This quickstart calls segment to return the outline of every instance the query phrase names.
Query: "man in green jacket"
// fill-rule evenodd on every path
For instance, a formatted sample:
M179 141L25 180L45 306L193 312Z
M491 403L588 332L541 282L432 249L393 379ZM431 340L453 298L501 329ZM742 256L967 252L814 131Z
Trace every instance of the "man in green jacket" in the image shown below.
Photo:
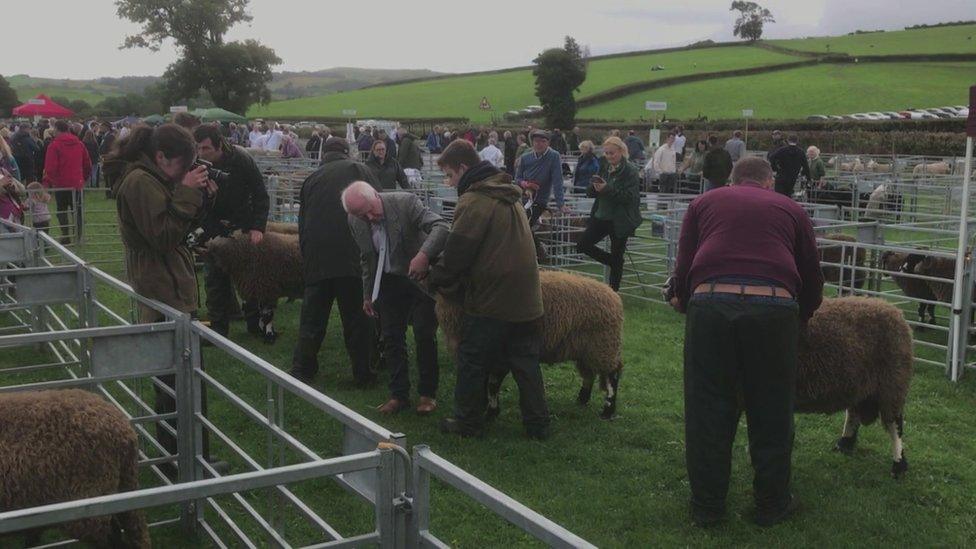
M489 369L502 376L510 370L518 385L523 423L529 437L543 439L548 436L549 418L539 360L543 306L534 243L525 213L520 204L521 193L508 176L489 163L481 161L473 146L465 140L451 142L437 161L447 177L447 184L457 188L458 198L452 228L440 260L431 270L429 281L432 288L455 288L463 297L464 316L457 354L457 373L454 416L441 422L442 431L477 437L484 429Z
M397 159L402 169L410 169L421 170L423 163L421 151L416 142L417 138L408 132L402 127L399 131L404 133L398 134L400 141L397 151Z

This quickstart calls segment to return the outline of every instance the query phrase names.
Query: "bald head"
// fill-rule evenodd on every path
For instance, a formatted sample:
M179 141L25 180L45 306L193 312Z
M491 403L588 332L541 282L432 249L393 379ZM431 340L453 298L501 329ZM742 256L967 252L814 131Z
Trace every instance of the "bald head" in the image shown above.
M363 181L357 181L352 183L342 192L341 201L344 209L348 214L368 222L375 222L383 218L383 206L378 193L375 188L368 183Z

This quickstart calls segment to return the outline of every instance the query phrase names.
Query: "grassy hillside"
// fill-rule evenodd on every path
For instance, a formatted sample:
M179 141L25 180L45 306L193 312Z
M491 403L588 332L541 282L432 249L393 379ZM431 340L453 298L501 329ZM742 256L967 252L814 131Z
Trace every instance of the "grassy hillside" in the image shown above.
M370 85L394 81L435 76L442 74L429 70L369 69L339 67L318 71L286 72L276 73L270 87L274 100L323 95L360 88Z
M118 87L102 83L96 80L79 80L38 78L25 75L13 75L6 78L12 87L17 93L19 99L23 102L41 93L51 96L63 97L72 100L83 100L93 105L101 101L107 97L120 95L124 92Z
M482 97L487 96L496 114L519 109L538 102L534 94L534 82L530 69L509 72L463 76L397 85L385 86L326 96L279 102L253 108L248 115L269 117L282 116L340 116L343 109L356 109L360 117L437 117L466 117L474 121L488 121L491 114L477 109ZM771 65L796 61L795 57L752 47L724 47L665 53L655 53L595 60L590 63L587 80L577 94L581 97L632 82L654 80L696 73ZM661 65L665 70L651 72L653 65Z
M847 53L853 55L891 55L925 53L976 53L976 25L956 26L838 36L785 40L771 40L771 44L798 50L822 53Z
M644 100L667 101L669 108L667 115L672 118L687 119L702 115L711 119L740 118L741 109L752 108L757 118L803 118L811 114L843 114L862 111L889 110L966 103L968 86L972 85L976 63L880 63L876 64L820 65L767 74L728 78L685 84L634 94L609 102L582 109L578 116L589 119L636 120L652 114L644 110Z

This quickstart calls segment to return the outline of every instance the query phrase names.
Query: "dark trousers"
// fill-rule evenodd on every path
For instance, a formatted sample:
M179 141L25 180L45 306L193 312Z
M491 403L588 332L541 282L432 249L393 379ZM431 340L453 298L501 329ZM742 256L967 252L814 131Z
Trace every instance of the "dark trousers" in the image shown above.
M418 373L418 391L421 396L435 398L438 385L439 371L437 361L437 323L434 300L404 276L384 274L378 299L376 304L379 312L385 355L391 371L390 390L391 396L402 401L409 401L410 385L406 339L407 324L413 325Z
M362 281L360 277L341 277L321 280L305 287L300 319L299 340L293 356L293 367L309 376L314 375L318 370L317 356L326 332L333 302L338 301L346 349L350 358L355 379L359 382L369 382L373 377L369 367L372 349L373 332L369 319L362 309L363 300Z
M774 188L776 192L792 198L796 182L796 179L776 178L775 181L775 186Z
M241 306L238 301L233 283L228 274L208 258L205 262L205 274L204 278L207 310L213 326L225 325L233 318L238 317L241 313ZM259 314L259 304L245 302L243 307L245 319L250 323L257 322Z
M527 430L534 431L547 428L549 423L549 414L539 360L541 337L539 321L521 322L510 322L489 318L464 315L457 355L457 372L454 416L465 427L474 430L480 430L484 424L487 405L487 382L490 373L502 377L511 372L518 386L520 407L523 423Z
M661 173L659 176L659 193L672 194L678 192L678 173Z
M69 223L69 212L73 212L74 216L75 234L76 240L81 238L83 222L81 198L81 191L69 189L56 189L54 192L57 210L56 215L59 223L59 227L62 237L70 237L71 227Z
M619 290L622 277L627 238L614 236L613 223L609 220L601 220L591 216L587 221L585 229L577 243L578 251L609 267L610 271L609 286L615 291ZM609 253L600 248L596 245L609 235L611 247Z
M724 509L730 474L732 447L743 403L747 419L749 447L754 474L754 491L757 508L761 510L776 510L788 503L794 430L793 419L797 345L799 325L797 305L792 299L736 296L725 294L701 294L693 297L688 306L684 352L684 378L686 457L694 510L705 513L722 513Z
M177 412L177 402L173 397L157 385L153 384L155 398L154 409L157 414L165 414ZM162 447L175 456L178 452L177 438L160 424L156 425L156 437ZM204 458L210 461L209 432L205 427L203 430L202 451ZM176 376L171 374L159 376L159 380L171 389L175 390L176 382ZM207 416L206 384L201 381L201 410L203 415ZM178 432L177 419L164 420L169 425ZM201 357L201 369L203 363Z

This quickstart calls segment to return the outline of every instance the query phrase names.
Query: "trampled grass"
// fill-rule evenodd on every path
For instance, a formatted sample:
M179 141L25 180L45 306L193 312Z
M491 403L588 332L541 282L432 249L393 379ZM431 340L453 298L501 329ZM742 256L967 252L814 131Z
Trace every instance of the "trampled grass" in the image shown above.
M247 115L267 117L341 116L344 109L355 109L358 118L459 117L465 117L477 122L489 121L491 112L478 110L482 97L487 97L496 115L512 110L519 110L538 102L534 94L534 79L529 69L509 72L455 77L359 90L323 96L273 102L268 105L252 107ZM796 57L752 47L706 48L705 49L594 60L590 63L588 77L576 96L581 97L633 82L654 80L703 72L710 72L793 62ZM654 65L661 65L665 70L650 71Z
M942 27L850 35L783 40L769 40L771 44L793 49L821 53L846 53L852 55L887 55L949 53L976 53L976 25Z
M764 531L750 524L751 482L744 424L735 447L728 524L710 531L693 528L687 516L688 487L683 456L682 366L683 318L664 306L627 299L624 341L624 373L621 384L619 417L612 421L599 420L599 392L587 408L574 404L579 379L570 364L545 366L547 396L553 416L553 437L544 443L524 439L518 417L517 394L510 379L502 395L502 414L482 440L466 440L440 434L435 423L451 411L454 376L451 358L441 349L440 411L426 419L409 412L387 418L374 410L388 395L383 385L369 390L354 389L337 317L334 313L319 360L322 367L312 386L392 430L406 433L410 445L422 444L518 500L601 547L696 546L708 547L957 546L969 546L976 523L971 510L976 501L976 432L970 419L976 403L976 375L969 374L959 385L948 382L938 368L917 366L906 415L906 454L912 469L900 482L889 478L890 442L878 425L864 427L856 454L849 458L830 450L842 426L842 416L798 416L793 486L804 507L794 520ZM538 545L446 486L433 485L432 532L456 547L525 547ZM371 528L370 509L328 481L323 481L295 486L296 491L343 533L361 533ZM333 455L338 447L337 423L291 398L286 403L285 428L322 455ZM276 321L283 336L271 347L245 333L240 323L233 325L231 338L281 369L288 369L296 338L299 303L281 303ZM205 349L206 370L260 411L266 410L266 386L262 379L212 348ZM211 391L209 417L263 464L267 435ZM152 531L156 547L205 547L207 543L182 536L174 526ZM18 366L44 358L31 348L0 353L0 368ZM303 521L280 506L289 541L311 542ZM96 199L90 220L109 221L112 211L110 202ZM248 495L247 500L264 513L272 503L261 492ZM233 517L241 516L240 505L225 497L217 499ZM102 291L98 295L117 308L127 307L127 302ZM244 529L260 541L259 528L249 522ZM239 460L231 459L232 472L248 470ZM226 459L230 452L215 442L216 455ZM173 517L153 511L153 519ZM0 374L5 386L13 380Z
M947 105L965 104L976 72L976 63L961 62L957 63L924 63L826 64L758 75L734 77L684 84L633 94L608 102L581 109L577 116L586 119L622 120L652 119L648 115L657 115L644 110L644 101L668 101L668 118L684 119L706 116L711 119L740 119L742 109L753 109L755 118L766 119L804 118L813 114L848 114L854 112L896 110Z

